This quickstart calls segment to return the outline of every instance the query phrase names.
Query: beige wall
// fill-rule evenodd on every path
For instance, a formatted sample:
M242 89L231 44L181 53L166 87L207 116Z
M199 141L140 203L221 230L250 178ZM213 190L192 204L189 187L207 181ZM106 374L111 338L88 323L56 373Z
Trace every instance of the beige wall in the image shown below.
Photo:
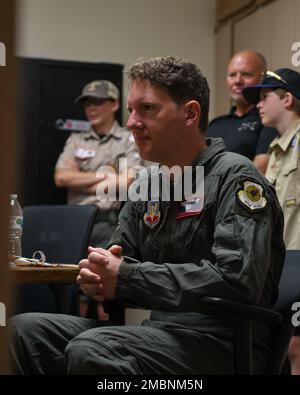
M19 0L17 54L22 56L85 61L124 63L126 67L138 57L149 56L163 56L172 55L181 56L197 63L209 80L212 92L214 89L214 43L215 39L213 29L214 24L215 0L207 0L84 0Z
M291 47L293 42L300 41L300 27L299 23L300 17L300 0L277 0L259 9L254 13L237 23L234 30L234 49L239 50L248 47L263 53L266 57L270 68L273 69L283 67L294 68L291 61L292 55ZM300 71L300 67L295 69Z
M227 71L227 65L231 57L232 49L231 24L227 24L220 29L216 35L216 49L215 80L215 114L219 115L227 113L230 107L230 100L227 89L226 77Z

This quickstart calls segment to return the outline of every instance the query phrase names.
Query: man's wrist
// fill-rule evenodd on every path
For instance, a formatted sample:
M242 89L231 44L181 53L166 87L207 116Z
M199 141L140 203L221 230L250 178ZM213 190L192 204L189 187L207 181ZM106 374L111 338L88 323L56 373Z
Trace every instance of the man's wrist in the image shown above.
M132 299L131 288L131 283L132 277L133 275L140 263L137 261L133 259L125 256L119 268L116 290L116 298L119 299L126 300L130 300Z

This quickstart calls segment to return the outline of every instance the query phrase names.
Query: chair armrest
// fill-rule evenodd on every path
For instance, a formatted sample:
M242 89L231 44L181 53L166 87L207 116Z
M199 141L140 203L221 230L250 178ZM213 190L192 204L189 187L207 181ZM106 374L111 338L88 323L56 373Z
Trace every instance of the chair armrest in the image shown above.
M253 370L252 339L252 320L261 321L271 323L280 323L283 318L281 314L275 311L258 306L252 305L218 297L203 297L199 299L200 305L204 309L204 313L228 317L232 321L234 352L234 358L235 374L252 374Z
M210 314L225 315L229 314L240 318L244 318L267 322L281 322L283 318L281 314L275 311L258 306L246 304L227 299L216 297L201 297L199 302L205 309L205 313Z

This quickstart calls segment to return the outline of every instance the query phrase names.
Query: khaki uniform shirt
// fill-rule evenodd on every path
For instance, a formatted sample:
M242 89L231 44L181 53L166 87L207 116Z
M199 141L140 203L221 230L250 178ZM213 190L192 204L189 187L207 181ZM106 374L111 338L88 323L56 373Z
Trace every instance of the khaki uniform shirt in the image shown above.
M287 250L300 250L300 238L299 234L300 230L300 148L300 118L280 137L277 138L271 143L270 148L271 155L266 172L267 179L275 186L279 201L283 210L285 223L284 236Z
M102 138L92 129L86 132L72 133L66 142L63 152L60 155L56 164L56 169L69 169L68 161L75 161L82 172L96 172L102 166L112 166L118 174L125 170L124 163L118 161L121 158L126 158L128 169L133 168L140 169L141 161L132 134L127 129L123 128L115 121L109 133ZM80 191L73 189L69 189L68 194L68 203L86 205L91 204L95 204L99 207L100 211L106 211L119 208L120 202L101 201L97 198L96 194L92 195L84 194Z

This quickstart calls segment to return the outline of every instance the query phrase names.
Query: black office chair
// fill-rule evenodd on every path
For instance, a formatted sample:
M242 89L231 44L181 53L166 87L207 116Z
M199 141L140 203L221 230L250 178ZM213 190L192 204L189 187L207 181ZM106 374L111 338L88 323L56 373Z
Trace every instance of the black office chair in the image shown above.
M291 318L295 312L291 308L294 302L300 301L300 251L287 251L285 262L279 286L279 297L276 303L271 310L252 305L248 305L225 299L214 297L202 297L200 303L208 314L219 315L226 316L233 328L234 348L234 368L235 374L244 374L248 375L253 373L252 364L252 322L256 320L269 323L272 328L272 336L271 351L267 369L265 373L271 375L288 373L288 366L287 355L289 343L295 330Z
M29 206L24 208L23 212L24 216L22 242L22 255L25 257L31 257L35 251L39 250L45 253L47 262L70 263L78 263L81 259L85 257L97 209L95 205L56 205L48 206L42 205L40 206ZM15 313L34 311L45 312L78 314L78 309L76 285L56 284L24 284L17 286L16 310Z

